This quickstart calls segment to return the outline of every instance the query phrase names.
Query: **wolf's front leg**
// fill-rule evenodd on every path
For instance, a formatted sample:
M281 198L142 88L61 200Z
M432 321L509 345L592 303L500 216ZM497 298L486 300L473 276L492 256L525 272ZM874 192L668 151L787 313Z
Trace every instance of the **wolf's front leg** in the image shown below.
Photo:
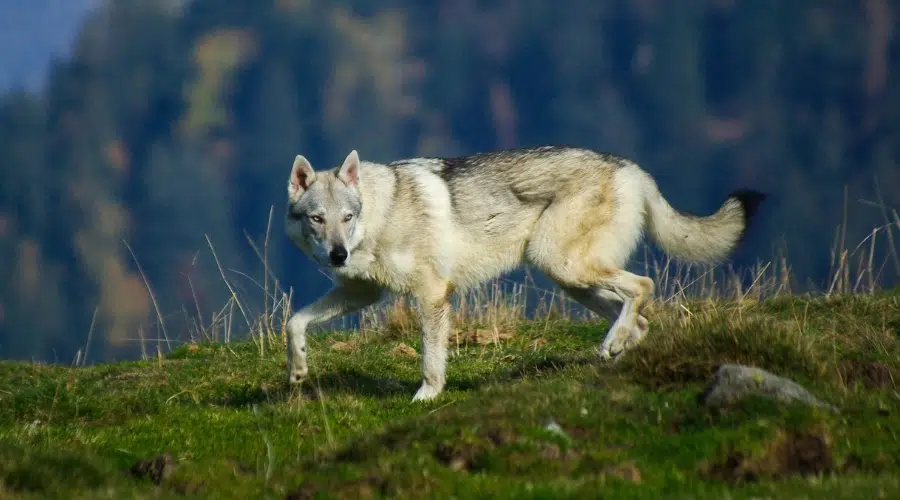
M450 285L443 282L418 295L418 299L422 326L422 342L423 384L415 395L412 401L425 401L434 399L444 388L447 359L447 346L451 325Z
M377 302L381 296L381 289L372 283L361 281L338 281L336 285L325 295L303 308L292 316L287 325L288 345L287 351L289 374L289 382L293 384L301 382L306 376L308 372L306 332L308 327L334 319L357 311Z

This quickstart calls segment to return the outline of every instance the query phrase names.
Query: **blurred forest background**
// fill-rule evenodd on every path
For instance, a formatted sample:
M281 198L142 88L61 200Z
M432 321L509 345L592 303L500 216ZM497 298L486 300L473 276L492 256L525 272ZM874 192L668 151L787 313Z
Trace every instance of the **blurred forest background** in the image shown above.
M900 84L900 40L896 28L897 5L887 0L570 0L564 3L545 0L108 0L91 10L67 54L52 63L41 91L11 89L0 97L0 357L70 362L95 322L90 361L135 356L138 327L153 324L155 312L139 271L124 241L133 249L164 313L179 314L197 300L207 315L229 297L206 241L208 235L224 268L261 278L263 267L245 235L262 244L271 206L275 212L269 251L273 273L294 290L294 308L326 290L329 282L282 235L286 178L294 154L304 153L318 169L335 165L354 147L367 160L386 161L417 155L447 156L500 148L550 144L576 145L630 156L658 179L661 189L676 207L697 212L712 212L733 187L750 186L773 194L735 264L745 265L787 254L799 287L825 287L831 262L830 249L847 204L850 248L885 221L882 209L859 200L876 200L879 192L888 207L900 207ZM5 1L1 8L52 8L52 2ZM47 31L32 26L34 44ZM229 273L243 287L256 286Z

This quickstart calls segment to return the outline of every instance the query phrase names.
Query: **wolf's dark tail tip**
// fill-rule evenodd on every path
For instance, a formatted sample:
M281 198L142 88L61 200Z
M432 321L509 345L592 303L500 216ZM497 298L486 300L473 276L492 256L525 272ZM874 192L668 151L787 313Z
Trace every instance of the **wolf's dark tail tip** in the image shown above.
M738 242L743 242L748 231L751 225L751 221L758 211L760 205L768 196L768 194L753 190L747 189L738 189L729 194L728 199L735 199L741 204L744 221L744 226L739 235Z
M745 222L745 226L749 225L750 220L755 216L758 211L760 205L768 196L768 194L753 190L747 189L738 189L729 194L728 198L732 198L738 200L741 204Z

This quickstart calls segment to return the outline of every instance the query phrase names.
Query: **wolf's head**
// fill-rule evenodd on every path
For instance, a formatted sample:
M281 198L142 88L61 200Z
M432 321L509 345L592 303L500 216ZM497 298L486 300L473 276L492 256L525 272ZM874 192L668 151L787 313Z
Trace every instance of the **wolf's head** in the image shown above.
M308 161L301 155L296 156L291 171L288 187L289 200L286 221L286 233L293 243L323 266L334 267L343 267L362 238L362 225L359 219L362 208L359 187L359 171L360 161L357 151L353 149L339 168L316 173Z

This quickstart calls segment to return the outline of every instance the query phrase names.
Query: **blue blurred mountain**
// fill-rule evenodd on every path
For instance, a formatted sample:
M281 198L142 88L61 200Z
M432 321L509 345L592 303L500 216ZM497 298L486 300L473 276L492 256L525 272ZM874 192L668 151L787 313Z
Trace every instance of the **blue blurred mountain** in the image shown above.
M55 58L68 57L72 43L76 37L82 23L91 10L102 4L102 0L0 0L0 92L19 87L31 91L39 91L45 82L49 63Z

